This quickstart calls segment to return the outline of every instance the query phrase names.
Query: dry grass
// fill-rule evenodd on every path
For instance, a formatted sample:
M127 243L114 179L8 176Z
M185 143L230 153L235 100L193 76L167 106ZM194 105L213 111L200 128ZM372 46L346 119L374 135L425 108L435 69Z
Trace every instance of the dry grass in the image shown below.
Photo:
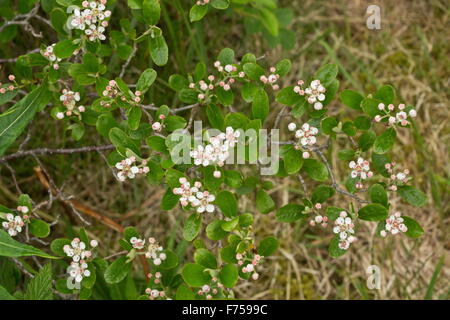
M391 206L417 219L426 230L422 239L414 240L399 236L383 240L374 237L374 223L364 223L359 232L359 240L344 257L337 260L330 259L326 250L331 233L312 230L304 226L274 223L273 213L267 216L256 215L255 233L259 239L270 234L280 238L281 246L276 255L267 261L260 281L239 285L236 291L240 299L421 299L425 297L429 283L440 258L445 256L444 265L433 290L433 298L449 298L450 261L448 253L450 248L449 181L448 151L449 125L450 45L448 39L449 11L447 1L373 1L382 7L382 30L367 30L365 22L366 1L340 1L284 0L284 4L295 8L297 13L292 26L298 36L297 47L290 52L283 52L279 49L267 52L259 40L242 43L238 36L238 27L234 30L236 34L222 40L222 45L238 48L240 53L251 51L266 54L269 62L286 56L292 58L295 68L291 79L286 79L286 84L308 75L325 62L338 63L342 69L340 75L341 89L350 88L370 93L381 84L389 83L397 87L400 99L416 106L419 112L415 131L402 130L393 158L410 169L415 178L413 183L427 193L430 202L422 208L413 208L394 198ZM124 225L135 225L143 233L163 238L183 253L187 244L182 241L181 230L182 212L164 212L159 209L159 202L164 191L141 182L130 184L118 184L113 180L110 170L96 153L43 159L44 163L57 182L66 184L64 190ZM36 198L46 198L46 192L32 174L31 166L36 165L31 158L17 161L20 186ZM61 127L42 119L33 127L35 147L42 141L50 141L48 147L64 145L66 138L60 137ZM298 198L303 194L297 181L287 180L277 181L273 195L279 207ZM93 236L101 240L105 256L118 250L117 241L120 235L96 223L89 230ZM366 267L373 264L380 266L382 274L382 287L378 292L366 289ZM15 192L7 170L3 169L1 177L0 201L12 201ZM336 101L330 108L331 113L344 117L353 115ZM339 178L343 179L346 173L343 164L336 160L333 164ZM54 216L61 215L63 221L69 221L60 207L55 206L49 213ZM243 201L241 209L253 213L252 201ZM333 204L345 206L349 199L337 197ZM337 159L336 148L330 152L333 159ZM40 125L46 125L45 133L38 130ZM80 225L75 216L71 218L72 223ZM344 146L347 142L339 140L339 145Z

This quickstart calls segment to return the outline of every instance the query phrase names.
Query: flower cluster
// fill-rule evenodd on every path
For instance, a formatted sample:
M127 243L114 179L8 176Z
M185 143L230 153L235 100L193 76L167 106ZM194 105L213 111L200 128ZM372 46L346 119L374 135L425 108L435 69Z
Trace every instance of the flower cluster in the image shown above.
M408 177L409 173L408 169L402 170L404 171L399 170L395 170L396 165L395 161L390 163L385 163L385 168L390 175L390 183L389 190L394 191L396 191L398 186L406 184L410 178Z
M8 76L8 80L14 83L7 84L3 85L0 81L0 94L3 94L7 92L7 90L12 91L19 87L18 86L17 82L15 80L15 76L11 74Z
M384 230L380 231L380 235L383 237L386 237L389 231L392 235L398 234L400 232L406 232L408 229L404 223L404 219L401 217L401 213L400 212L396 212L388 218L385 222L386 222L384 229Z
M210 0L198 0L197 2L196 0L196 5L201 6L206 5L208 4Z
M325 228L328 224L328 217L324 215L318 214L313 218L315 219L310 220L309 224L314 227L316 224L320 225ZM318 203L314 206L316 210L320 210L322 207L323 206L319 203Z
M354 225L352 220L345 211L341 211L340 216L336 219L335 223L335 227L333 229L334 233L339 235L339 249L347 250L350 246L350 244L357 240L354 234Z
M209 91L214 89L215 85L214 87L213 81L215 80L215 76L214 75L210 75L206 78L208 79L208 84L205 80L200 80L197 84L193 82L189 84L189 88L198 90L198 96L197 96L199 100L203 100L206 98ZM229 85L227 88L229 89Z
M57 119L62 119L66 116L69 117L75 115L79 117L81 117L81 113L85 112L85 107L81 105L77 107L76 105L80 100L80 96L79 92L75 92L63 88L62 95L60 95L60 100L66 109L64 112L57 112L56 115Z
M370 170L370 166L368 161L363 159L362 157L358 157L357 161L351 161L349 164L350 169L352 169L351 173L351 177L355 179L356 178L360 178L358 179L364 180L373 176L373 172L371 171ZM360 189L364 187L363 186L361 182L357 182L356 184L356 188Z
M237 264L242 267L241 271L244 273L248 273L252 275L251 276L253 280L257 280L259 278L259 274L256 271L256 266L261 262L263 257L258 254L254 254L245 252L244 254L238 253L236 254Z
M316 144L317 140L316 136L319 132L317 128L309 125L308 123L304 123L298 131L295 123L290 123L288 126L289 131L295 131L295 136L298 140L294 147L298 150L304 148L306 149ZM310 156L309 151L303 151L303 158L309 158Z
M91 274L88 268L88 261L92 256L92 251L88 250L86 244L78 238L74 238L69 245L64 245L63 250L67 256L72 258L72 262L67 270L70 276L69 279L79 283L83 280L84 277L89 277ZM90 242L90 247L94 248L98 246L98 243L95 239Z
M405 110L406 107L405 104L399 104L397 108L399 112L395 112L395 106L392 104L390 104L386 107L384 103L379 103L378 108L384 115L376 115L374 119L375 122L379 122L387 118L389 125L399 124L402 126L407 126L409 123L408 119L408 115L412 118L416 117L417 113L415 109L410 109L408 113Z
M193 187L191 187L190 182L185 178L183 177L179 179L180 187L173 189L173 194L181 196L179 200L182 206L185 207L189 205L189 204L196 209L198 213L206 212L210 213L214 212L215 208L213 204L210 203L215 200L215 196L207 191L202 191L199 189L203 186L200 181L195 182Z
M43 56L50 61L51 66L56 70L60 69L59 68L59 63L62 59L61 58L57 58L54 52L54 48L56 44L53 44L45 48L45 50L41 50L41 55Z
M141 164L137 164L137 160L136 157L132 156L130 157L125 159L115 164L115 167L119 170L117 174L117 177L119 181L125 181L127 177L128 178L130 179L134 179L136 175L141 174L146 174L149 172L149 168L147 165L147 160L143 160L142 159Z
M161 281L162 275L159 271L154 274L150 273L146 276L149 278L151 286L155 286L152 288L150 287L146 288L145 292L148 296L149 300L170 300L172 299L168 298L164 290L161 289Z
M167 258L165 253L163 251L163 247L159 245L155 238L151 237L148 240L148 245L147 250L145 253L146 258L151 259L155 265L159 265Z
M144 248L145 243L145 239L140 239L136 237L132 237L131 239L130 237L130 243L131 243L133 248L136 249L140 250Z
M86 1L86 0L82 2L82 8L75 8L71 17L69 17L69 26L76 29L83 30L89 41L101 40L105 40L106 36L104 35L105 29L108 25L107 19L111 16L111 11L106 10L106 0L92 1Z
M223 132L216 136L209 139L209 143L205 146L201 145L197 146L197 148L190 152L190 156L194 159L194 164L199 165L206 166L215 164L219 166L224 166L226 159L230 156L229 149L234 147L238 141L237 139L240 135L240 131L236 131L231 127L227 127L225 133Z
M277 82L280 77L280 75L279 74L275 74L276 70L276 68L275 67L271 67L270 70L271 74L267 77L264 75L263 74L260 78L260 81L265 84L269 84L271 85L273 90L278 90L279 88L279 84L278 86Z
M324 107L322 103L326 98L325 93L326 91L325 87L321 84L320 80L313 80L310 85L310 86L303 90L304 81L300 80L294 88L294 92L302 96L307 96L307 102L313 106L315 110L320 110Z
M219 295L221 291L225 289L222 283L220 283L217 277L213 277L210 284L206 284L201 287L197 292L198 295L203 296L208 300L210 300Z
M2 225L4 229L8 232L11 237L16 236L17 234L22 232L22 228L25 224L24 220L19 215L15 216L10 213L6 215L6 219L7 221L2 222Z

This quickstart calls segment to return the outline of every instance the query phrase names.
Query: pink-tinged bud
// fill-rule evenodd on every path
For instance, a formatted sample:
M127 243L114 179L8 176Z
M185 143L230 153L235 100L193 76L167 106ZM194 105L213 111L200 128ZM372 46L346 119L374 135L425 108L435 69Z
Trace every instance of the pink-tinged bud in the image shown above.
M155 284L159 284L160 282L160 280L159 279L155 279L154 282Z
M53 66L54 70L58 70L59 68L59 64L54 64Z
M15 80L15 76L13 75L9 75L8 78L10 81L14 81Z
M195 83L190 83L189 86L189 88L193 89L194 87L195 89Z
M213 176L216 178L220 178L221 176L221 172L219 171L214 171Z
M377 122L380 122L381 120L381 116L380 115L376 115L374 119L376 123Z
M305 83L304 82L303 80L300 80L296 83L299 83L297 84L301 86Z
M389 104L388 107L389 110L392 111L393 111L395 107L394 106L393 104Z
M378 106L379 111L380 110L384 110L385 109L385 105L382 103L381 102Z
M271 67L270 70L271 73L273 73L277 70L276 69L275 67Z
M141 91L137 91L136 90L135 95L139 97L140 95L141 97Z
M241 255L243 254L237 253L236 255L236 259L239 260L241 260L243 256Z
M72 114L72 112L71 111L67 111L66 114L67 116L71 116Z
M316 209L321 209L322 207L323 206L319 203L316 203L315 206Z
M412 109L409 111L409 116L414 118L415 116L416 118L417 114L416 110Z
M230 86L229 84L225 84L223 87L223 88L225 91L229 91L231 87Z
M4 94L6 92L5 88L0 88L0 93Z
M12 85L11 85L7 88L11 91L15 90L14 89L14 86Z
M199 94L198 97L199 100L203 100L205 97L205 95L203 94Z
M231 84L235 83L235 79L234 78L230 78L232 79L229 79L229 83Z
M141 97L135 97L134 101L137 103L139 103L141 99L139 98Z
M385 166L386 169L390 169L391 165L390 163L386 163Z
M279 90L279 85L277 84L272 86L273 90Z
M85 112L85 107L83 106L79 106L78 109L79 112Z
M219 81L219 86L223 87L225 84L225 82L221 81L220 83Z
M405 108L405 104L399 104L398 108L400 109L398 110L404 110Z
M115 86L116 84L115 80L110 80L109 83L110 86Z
M252 274L252 279L256 281L257 279L258 281L259 275L260 274L255 273Z
M166 119L165 118L165 115L161 114L160 116L159 114L159 119L162 120Z
M245 73L241 71L240 73L239 71L239 77L242 78L245 76Z
M302 156L303 156L304 159L308 159L310 156L309 152L303 152Z

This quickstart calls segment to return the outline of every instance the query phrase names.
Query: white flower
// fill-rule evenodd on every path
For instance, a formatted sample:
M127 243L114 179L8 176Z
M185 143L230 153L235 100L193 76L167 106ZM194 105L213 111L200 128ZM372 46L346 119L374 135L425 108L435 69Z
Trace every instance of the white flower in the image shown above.
M22 228L24 225L23 219L19 216L14 216L14 215L10 213L6 215L6 220L8 221L2 222L2 227L6 230L11 237L15 236L19 233L22 232Z
M203 191L205 192L197 192L195 196L196 196L197 200L196 200L192 203L194 207L197 207L197 212L200 213L206 212L210 213L214 212L215 207L210 203L215 200L215 196L211 194L210 195L208 191Z
M332 231L339 236L339 248L344 249L342 250L347 250L352 242L356 241L356 238L354 236L354 225L352 220L345 211L341 211L339 217L335 221L335 225Z
M78 262L71 262L70 266L68 267L67 271L69 274L69 279L73 279L77 282L80 283L83 279L85 277L89 277L90 275L90 271L86 268L88 268L88 264L85 262L80 263Z
M321 84L320 80L313 80L308 88L306 88L303 93L303 90L298 86L297 85L294 89L295 92L301 94L306 94L308 103L314 105L314 109L316 110L320 110L324 107L323 106L322 102L326 99L325 93L326 91L325 87Z
M133 248L138 249L143 249L145 244L145 239L139 239L135 237L133 237L130 239L130 243L131 243Z
M136 165L136 159L134 156L127 158L115 164L116 169L118 169L117 177L119 181L124 181L127 179L125 178L133 179L139 174L145 174L149 172L149 168L150 167L146 166L147 162L146 160L142 160L142 162L140 165Z
M289 123L288 128L289 131L295 131L296 129L296 124L294 123Z
M392 234L393 235L397 234L401 232L405 233L408 229L404 223L404 219L401 217L401 213L400 212L396 212L387 219L386 220L385 229L380 232L380 236L386 237L388 232Z
M73 11L73 15L69 17L67 26L70 28L76 28L74 29L84 30L86 35L88 36L89 41L101 40L105 40L106 38L104 34L105 28L103 28L109 24L104 20L109 17L112 13L108 10L105 11L106 7L106 0L102 0L100 1L94 1L88 2L84 0L82 4L83 8L77 8Z
M295 137L299 139L300 139L300 144L303 146L311 146L315 144L317 140L316 139L315 135L319 134L318 133L318 129L309 125L310 124L306 123L302 125L301 129L297 130L295 133Z
M71 243L70 245L66 245L63 247L63 251L65 252L67 256L72 258L73 262L77 262L85 260L87 258L91 257L92 253L88 250L86 250L86 246L84 242L83 242L78 238L74 238Z
M354 170L351 171L351 176L352 178L356 178L358 177L364 180L368 178L372 177L373 173L370 169L369 162L365 160L361 157L358 157L357 161L352 161L349 163L349 167Z
M159 245L153 237L150 237L148 240L149 244L146 252L145 255L147 258L152 259L154 264L156 265L160 265L166 258L166 254L161 251L163 251L163 247Z

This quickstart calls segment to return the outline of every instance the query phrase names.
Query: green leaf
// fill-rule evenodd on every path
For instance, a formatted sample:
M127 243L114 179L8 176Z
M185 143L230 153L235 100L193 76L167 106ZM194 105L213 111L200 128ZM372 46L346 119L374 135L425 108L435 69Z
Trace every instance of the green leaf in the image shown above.
M415 238L417 238L423 235L424 231L423 229L417 221L411 218L406 216L402 216L403 220L404 218L404 223L407 228L407 230L405 233L408 237Z
M240 172L239 171L231 170L224 170L224 172L225 184L231 187L232 188L238 188L242 185L243 179L243 178Z
M360 137L358 143L359 148L364 152L369 150L373 145L377 137L374 131L369 130L369 131L364 132Z
M390 104L394 102L395 95L395 91L393 87L389 85L385 85L381 87L380 87L374 95L374 98L380 100L387 105Z
M29 227L29 231L35 236L40 238L44 238L48 236L50 233L50 226L45 222L39 219L31 218L30 221Z
M17 89L11 90L8 89L9 85L10 84L4 84L0 86L0 88L4 88L6 90L5 93L1 94L0 95L0 105L2 105L10 101L15 98L18 93L18 91Z
M186 121L183 117L177 116L168 116L165 120L165 125L167 130L172 132L178 129L183 129L186 125Z
M211 6L217 9L222 10L227 9L229 6L229 0L211 0Z
M201 229L201 224L202 222L201 215L196 213L192 213L186 221L183 230L183 238L187 241L191 241L195 239L198 235Z
M284 160L284 167L287 173L290 174L294 174L298 172L302 167L304 162L303 158L302 153L300 150L296 150L293 145L287 145L282 147L282 157Z
M303 97L298 94L294 92L294 86L289 86L282 89L278 92L276 96L276 100L277 102L285 105L292 106L297 103L304 101L304 97Z
M165 138L158 136L150 136L146 141L147 145L153 150L159 152L166 153L167 151L166 141Z
M127 110L127 114L128 120L127 119L128 125L128 127L132 130L136 130L139 128L140 122L142 116L142 112L141 108L137 106L133 106Z
M163 251L166 255L166 259L162 261L162 262L158 267L164 270L172 269L178 265L178 257L176 253L170 250L167 250L167 249Z
M269 33L273 36L278 36L279 30L279 25L278 20L274 13L270 10L264 7L260 7L258 8L260 15L260 20Z
M255 93L253 99L252 106L252 110L253 118L257 119L261 119L263 122L267 116L269 112L269 99L267 94L263 88L259 88Z
M72 40L68 39L57 43L54 48L54 52L57 57L63 59L71 57L74 51L78 48L78 44L74 44Z
M337 219L342 211L346 211L342 208L332 206L328 206L326 210L326 214L330 220L334 220L333 221Z
M211 104L206 107L206 113L209 123L212 127L217 129L222 130L224 126L224 118L219 107L215 105Z
M227 221L224 222L221 226L224 231L231 232L238 226L240 219L243 216L238 216L240 217L236 217L231 220Z
M258 211L264 214L266 214L273 210L275 207L275 203L270 195L269 195L263 190L261 189L257 191L256 198L256 207Z
M198 21L200 20L207 14L209 6L207 5L194 5L190 10L189 15L191 23L192 22Z
M57 257L48 254L40 250L29 245L23 244L17 241L10 237L8 233L3 230L0 230L0 256L13 257L32 256L36 256L51 259L57 259Z
M126 153L126 149L131 149L134 153L139 154L140 149L138 144L132 139L123 131L116 127L110 130L109 134L109 138L114 146L116 147L118 152L125 157Z
M181 274L184 280L189 286L194 287L200 287L204 285L204 284L208 284L211 280L211 277L209 273L205 272L205 268L202 266L198 264L192 263L187 263L183 268Z
M19 101L0 115L0 156L3 155L6 150L20 135L29 123L34 117L37 111L44 108L48 101L48 89L44 86L40 86L32 91Z
M364 98L362 95L357 92L350 90L346 89L341 92L340 97L342 103L351 108L355 110L362 111L361 104Z
M178 204L180 196L174 194L171 188L168 188L161 201L161 209L167 211L171 210L172 209Z
M312 195L311 200L313 204L325 202L328 198L332 197L335 193L335 189L329 186L325 185L320 185L313 191Z
M322 182L328 179L328 172L326 167L325 164L314 159L305 159L304 161L303 168L310 178L317 181Z
M275 67L276 69L276 74L281 75L279 76L284 76L290 71L292 64L290 60L288 59L283 59L277 63Z
M128 258L129 257L124 256L122 257L121 257L115 261L110 265L108 267L105 272L104 277L105 281L109 284L116 284L120 282L125 279L128 274L131 270L131 268L132 264L126 262Z
M0 285L0 300L18 300L8 292L4 287Z
M388 210L383 206L377 203L373 203L375 204L369 204L365 206L358 211L358 218L363 220L370 221L377 221L386 220L388 216Z
M277 221L289 223L294 222L307 216L302 213L305 208L303 206L296 204L287 204L278 210L276 214Z
M217 58L218 61L224 66L229 64L233 64L235 59L235 55L234 50L233 50L230 48L225 48L221 50Z
M389 128L379 136L375 139L373 151L378 154L383 154L390 150L394 144L396 136L396 132L394 128Z
M195 250L194 259L194 261L198 264L206 268L212 269L216 269L217 267L217 261L215 257L211 252L206 249L202 248Z
M67 32L63 29L67 21L67 17L64 11L60 8L54 8L50 13L50 21L53 27L57 32L57 33L65 35L66 33Z
M278 248L279 244L278 240L274 237L269 236L263 239L260 243L258 247L258 252L261 256L266 257L272 255Z
M213 220L206 228L206 233L207 237L213 240L217 241L222 239L229 233L224 230L223 231L222 225L226 222L222 220Z
M52 274L51 265L52 264L48 263L42 267L39 272L35 277L31 279L27 286L25 291L24 300L53 300L52 285Z
M233 217L237 215L237 202L235 197L231 192L224 190L219 193L216 198L215 202L225 216L229 218Z
M398 193L402 199L406 201L410 204L417 207L421 207L422 206L426 203L427 199L425 194L421 191L411 186L399 186L397 190Z
M161 35L153 37L149 40L150 45L150 54L152 58L156 65L161 66L165 65L167 63L168 59L168 47L164 37Z
M190 288L183 284L182 284L177 288L176 295L176 300L195 300L195 295Z
M324 65L315 73L314 78L320 80L322 84L327 85L331 83L336 77L338 73L338 69L337 65L333 64L327 64L325 65Z
M136 90L141 92L143 96L150 87L154 82L157 76L157 72L154 70L150 68L148 68L141 74L136 85Z
M379 112L378 106L381 102L381 101L376 99L370 98L365 98L361 103L361 107L364 112L372 118L379 114L380 110Z
M225 287L230 288L234 287L238 280L238 274L239 276L238 270L236 265L232 264L225 264L219 274L219 277L220 281Z
M340 240L338 236L335 236L331 241L328 248L329 254L332 258L337 258L341 256L347 252L347 250L340 249L339 246L339 242Z
M143 0L142 3L142 12L144 20L147 24L152 25L156 25L158 22L160 18L161 10L159 2L159 0Z
M264 69L257 64L255 63L247 63L243 65L243 69L246 75L251 79L255 81L260 82L260 77L265 73Z
M378 184L374 184L368 190L371 201L371 202L380 204L387 208L388 208L388 197L387 193L382 185Z
M338 126L338 121L333 117L327 117L321 121L321 126L323 134L332 135L334 134L333 128L334 128Z
M59 256L64 257L66 256L66 254L63 249L64 246L66 245L70 245L71 241L69 239L65 238L60 238L56 239L51 242L50 248L53 253Z

